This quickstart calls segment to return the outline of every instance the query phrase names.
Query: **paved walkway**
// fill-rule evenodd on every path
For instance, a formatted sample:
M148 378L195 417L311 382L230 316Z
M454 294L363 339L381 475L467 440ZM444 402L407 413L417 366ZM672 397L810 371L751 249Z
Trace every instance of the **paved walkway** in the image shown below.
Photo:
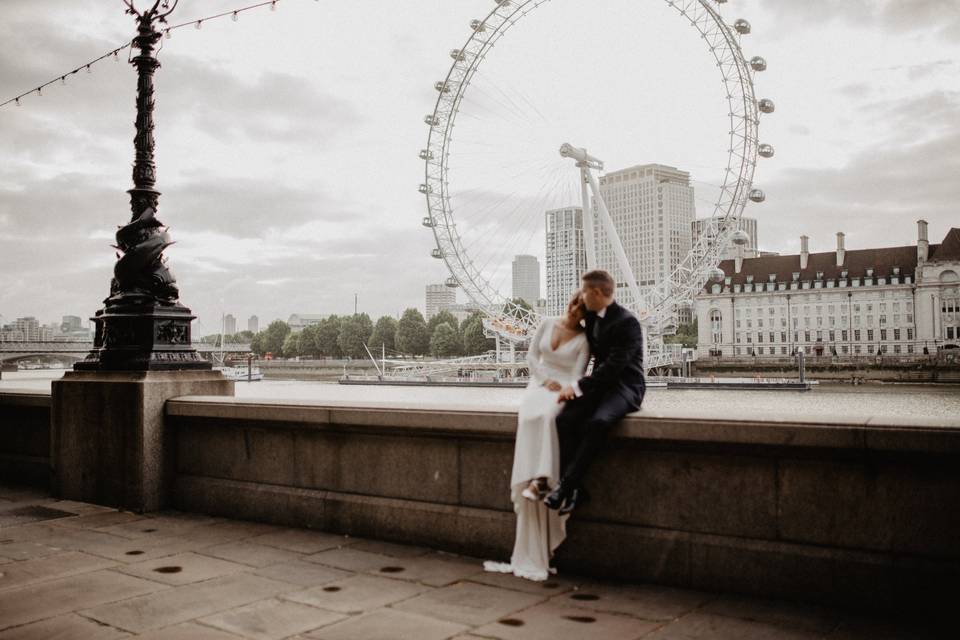
M421 548L172 511L144 516L82 503L53 500L43 493L0 486L0 640L52 639L85 640L137 637L153 640L307 639L324 640L438 640L449 638L648 640L773 640L929 638L916 630L853 617L825 608L771 602L646 585L605 584L565 575L542 584L481 572L480 561Z

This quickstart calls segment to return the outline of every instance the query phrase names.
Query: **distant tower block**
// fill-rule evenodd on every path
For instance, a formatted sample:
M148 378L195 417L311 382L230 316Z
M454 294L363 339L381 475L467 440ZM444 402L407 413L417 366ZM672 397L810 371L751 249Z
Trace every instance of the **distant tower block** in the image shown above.
M456 304L456 290L443 283L426 285L425 292L425 305L426 319L428 320L441 311L450 306Z
M532 307L536 306L540 297L540 262L534 255L516 255L512 264L512 298L523 300Z
M586 270L587 261L584 240L583 215L582 207L569 207L560 209L550 210L545 213L546 245L546 313L557 317L564 312L572 294L580 285L580 277Z
M225 335L234 335L237 331L237 321L235 317L231 314L227 314L224 318L224 322L223 331Z
M248 318L247 328L251 333L255 334L259 332L259 319L257 315L253 315Z

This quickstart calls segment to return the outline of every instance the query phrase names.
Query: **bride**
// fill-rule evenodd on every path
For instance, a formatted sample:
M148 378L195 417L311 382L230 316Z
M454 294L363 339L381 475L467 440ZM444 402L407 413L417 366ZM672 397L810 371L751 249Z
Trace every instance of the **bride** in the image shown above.
M519 410L511 484L511 498L517 518L515 544L510 564L486 561L483 567L488 571L508 573L535 581L545 581L550 572L549 561L554 551L566 537L565 525L567 517L545 507L541 499L558 483L560 459L555 420L563 405L558 402L558 391L583 376L589 357L589 347L581 323L586 313L578 290L571 300L563 317L546 319L541 323L531 341L527 358L530 376Z

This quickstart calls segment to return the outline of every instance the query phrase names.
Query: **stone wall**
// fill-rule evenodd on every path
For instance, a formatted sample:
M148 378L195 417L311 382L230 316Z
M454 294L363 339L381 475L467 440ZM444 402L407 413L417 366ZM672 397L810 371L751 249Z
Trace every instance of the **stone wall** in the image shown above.
M948 602L960 573L960 433L947 422L916 424L865 417L857 422L804 422L764 416L732 417L639 414L626 420L592 471L589 482L594 498L570 520L568 539L558 553L559 568L595 576L872 608L920 609ZM177 454L173 502L180 509L288 524L426 545L472 555L506 560L512 547L514 519L507 495L516 418L514 411L448 407L436 409L368 404L312 406L215 398L180 398L167 403L169 423L176 432Z
M50 413L51 401L50 394L27 391L4 391L0 396L0 480L48 488L50 483Z

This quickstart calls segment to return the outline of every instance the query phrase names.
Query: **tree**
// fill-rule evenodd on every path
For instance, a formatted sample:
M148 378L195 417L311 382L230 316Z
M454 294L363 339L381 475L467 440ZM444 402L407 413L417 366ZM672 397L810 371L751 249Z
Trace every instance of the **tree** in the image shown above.
M237 333L227 339L226 342L230 343L241 344L250 342L254 336L253 332L248 330L244 330Z
M430 343L430 350L434 357L451 357L459 354L461 347L457 332L451 324L445 322L436 326L431 336Z
M354 358L366 358L367 354L364 345L368 342L373 331L372 321L366 313L345 317L341 323L338 344L342 354Z
M533 307L525 300L521 298L513 298L511 301L513 304L529 311L533 311ZM503 313L507 312L510 305L504 305Z
M389 351L395 351L395 341L398 323L397 320L389 316L381 316L374 327L373 333L370 339L370 348L375 351L382 347Z
M283 351L284 341L291 331L290 327L286 322L279 320L275 320L264 330L263 334L262 347L265 352L271 352L275 355L280 355Z
M339 358L342 356L338 342L340 332L341 318L336 315L332 315L321 321L317 326L315 337L316 348L319 354L326 357Z
M698 326L696 318L692 323L683 324L678 327L676 334L668 336L664 336L664 343L669 344L680 344L686 348L696 348L698 340Z
M421 313L416 308L410 308L405 311L398 324L395 341L397 350L405 354L414 355L425 355L429 349L430 335L425 321Z
M300 342L301 332L292 333L292 332L286 336L282 347L283 351L283 357L288 358L298 357L301 355L300 348Z
M430 334L432 336L438 326L443 323L449 324L455 331L459 329L459 323L455 316L453 316L448 310L441 310L430 319L427 324L427 327Z
M319 357L320 355L317 339L318 325L309 325L304 327L300 334L300 352L301 356Z
M257 354L258 356L262 356L264 352L263 345L263 332L259 332L251 338L250 344L250 348L252 352Z
M494 340L487 338L484 334L482 322L482 315L479 313L475 313L465 319L462 325L462 333L463 355L480 355L495 348Z

